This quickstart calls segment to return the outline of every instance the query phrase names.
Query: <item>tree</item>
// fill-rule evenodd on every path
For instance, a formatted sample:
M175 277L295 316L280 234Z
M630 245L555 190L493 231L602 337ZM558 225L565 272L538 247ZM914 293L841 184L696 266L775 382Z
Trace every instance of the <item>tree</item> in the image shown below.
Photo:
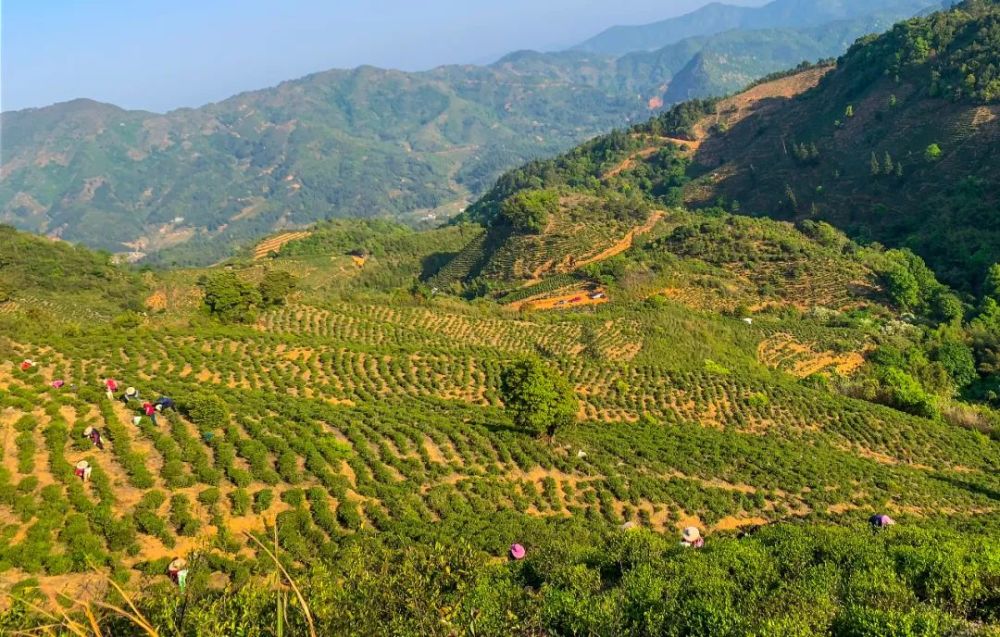
M905 372L895 367L891 367L882 371L880 379L879 402L914 415L929 417L934 417L936 413L933 400L926 392L917 380Z
M558 428L571 424L575 421L578 405L572 389L566 381L536 358L526 358L508 365L501 373L501 394L506 408L517 426L539 435L546 434L551 437Z
M892 301L898 306L906 310L915 308L920 303L920 287L918 281L909 270L898 267L887 272L883 275L886 288Z
M224 323L244 323L253 321L256 317L258 308L262 302L261 294L258 288L249 283L242 280L232 271L221 271L208 276L199 282L205 293L204 302L210 313Z
M933 310L936 318L941 321L947 323L960 323L964 317L965 309L961 299L956 295L947 291L946 289L939 289L934 295L932 301Z
M924 155L926 161L931 162L935 162L939 160L942 154L942 150L938 144L934 143L928 145L925 151Z
M558 195L552 191L540 190L530 190L517 193L504 201L501 207L501 213L506 222L517 231L521 232L537 234L543 231L550 215L558 210Z
M991 266L987 271L987 272L984 284L983 294L988 297L992 298L996 300L1000 300L1000 262Z
M886 151L883 159L882 166L883 170L886 175L891 175L894 171L895 166L890 154Z
M285 271L277 270L269 270L265 274L261 282L258 287L262 301L265 306L276 306L283 305L288 295L296 289L298 280L295 276Z
M882 173L882 169L879 161L875 153L873 151L870 158L870 171L872 176L877 176Z
M935 360L941 364L959 389L967 386L978 379L975 358L972 349L962 342L952 338L944 341L938 345L934 353Z

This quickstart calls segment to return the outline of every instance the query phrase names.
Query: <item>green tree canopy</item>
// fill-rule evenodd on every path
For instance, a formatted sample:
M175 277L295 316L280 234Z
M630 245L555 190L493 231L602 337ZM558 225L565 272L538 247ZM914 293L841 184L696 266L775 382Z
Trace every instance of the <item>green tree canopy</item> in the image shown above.
M1000 262L991 266L987 271L983 292L985 296L1000 300Z
M572 389L566 381L536 358L525 358L507 366L501 373L501 393L506 407L516 425L539 435L545 434L552 436L559 427L568 425L575 421L578 404Z
M257 287L239 278L233 271L220 271L212 274L199 281L205 293L204 302L210 313L224 323L245 323L253 321L257 315L257 310L262 302L261 293Z
M541 233L544 229L550 215L558 210L558 196L555 192L544 190L529 190L517 193L503 202L501 208L502 216L516 231L528 233Z
M279 270L269 270L265 274L258 288L261 296L262 302L265 306L276 306L283 305L288 295L296 289L298 281L295 276L285 271Z

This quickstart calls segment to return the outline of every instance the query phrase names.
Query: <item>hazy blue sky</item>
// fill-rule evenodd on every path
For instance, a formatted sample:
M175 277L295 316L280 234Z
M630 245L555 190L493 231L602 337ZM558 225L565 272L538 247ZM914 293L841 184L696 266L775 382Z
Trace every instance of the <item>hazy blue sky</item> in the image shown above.
M526 48L549 50L570 46L612 25L645 23L683 13L708 2L699 0L0 0L1 109L11 110L85 97L114 103L124 107L162 111L182 106L195 106L320 70L364 64L413 70L425 69L444 63L488 63L508 51Z

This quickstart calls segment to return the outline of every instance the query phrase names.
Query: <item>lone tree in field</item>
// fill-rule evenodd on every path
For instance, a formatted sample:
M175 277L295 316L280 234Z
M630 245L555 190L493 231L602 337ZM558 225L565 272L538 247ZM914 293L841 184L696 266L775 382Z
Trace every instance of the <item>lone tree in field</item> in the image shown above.
M575 421L578 404L572 389L567 382L536 358L525 358L507 366L501 373L501 393L506 408L517 426L541 436L545 435L552 437L558 428L571 424Z
M262 298L259 289L250 283L242 280L233 272L227 271L221 271L202 278L199 282L204 291L204 302L210 313L224 323L249 323L256 319L258 307L262 304Z

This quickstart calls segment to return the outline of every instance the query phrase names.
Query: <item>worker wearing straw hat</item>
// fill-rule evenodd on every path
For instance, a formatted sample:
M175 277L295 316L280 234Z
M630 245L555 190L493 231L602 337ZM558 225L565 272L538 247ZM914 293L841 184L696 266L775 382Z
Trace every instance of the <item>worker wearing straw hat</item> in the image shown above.
M90 439L91 441L98 449L103 450L104 446L99 430L92 426L87 426L83 433L83 436Z
M186 579L188 572L187 563L185 559L178 557L168 564L167 572L168 576L179 588L182 592L184 590L186 583Z
M86 460L82 460L75 464L75 475L85 482L88 481L91 475L92 469L89 464Z
M698 528L692 526L684 529L682 533L682 538L681 545L690 548L700 548L704 545L704 541Z

